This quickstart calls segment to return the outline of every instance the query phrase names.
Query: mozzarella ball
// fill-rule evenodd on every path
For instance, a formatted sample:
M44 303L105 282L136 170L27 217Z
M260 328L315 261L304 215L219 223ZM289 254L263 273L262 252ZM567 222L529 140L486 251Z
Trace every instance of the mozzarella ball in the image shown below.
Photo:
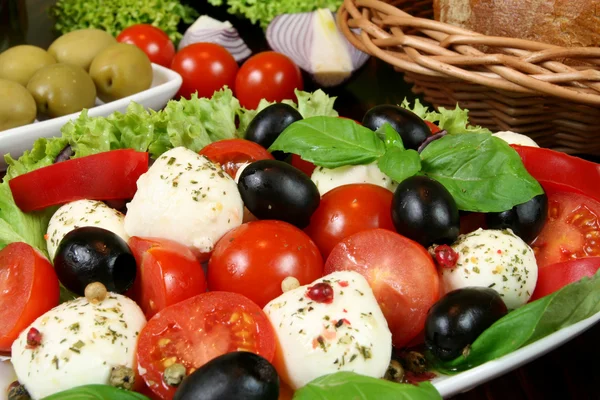
M456 289L473 286L487 287L492 288L498 292L509 309L514 309L526 304L533 293L537 281L538 269L533 250L520 238L509 229L503 230L484 230L480 228L474 232L461 236L452 246L459 256L456 267L451 269L441 268L441 280L446 293Z
M64 236L73 230L82 227L99 227L110 231L121 237L123 240L128 241L129 237L125 231L124 224L124 215L120 212L108 206L104 203L100 201L90 200L79 200L62 205L53 215L50 220L47 231L46 240L48 252L51 260L53 260L57 249Z
M501 131L493 134L496 137L505 141L509 144L513 144L525 146L535 147L539 147L535 141L528 136L510 131Z
M208 253L212 251L215 244L224 234L242 223L244 206L235 181L216 164L192 151L182 147L178 147L168 151L159 157L146 173L139 178L137 184L137 191L130 203L125 218L125 230L130 236L157 237L173 240L189 247L197 253Z
M349 184L364 183L373 184L387 189L393 192L396 188L399 185L382 172L377 165L377 163L362 165L350 165L332 169L321 167L317 167L311 176L311 178L316 185L322 197L326 193L337 187Z
M83 297L61 304L40 317L21 333L12 346L12 362L19 382L23 384L33 399L39 399L78 386L90 384L108 384L112 368L118 366L134 368L134 360L139 333L146 323L145 315L133 300L118 294L110 293L102 303L93 304ZM32 347L27 345L27 334L32 327L41 333L41 340L38 346Z

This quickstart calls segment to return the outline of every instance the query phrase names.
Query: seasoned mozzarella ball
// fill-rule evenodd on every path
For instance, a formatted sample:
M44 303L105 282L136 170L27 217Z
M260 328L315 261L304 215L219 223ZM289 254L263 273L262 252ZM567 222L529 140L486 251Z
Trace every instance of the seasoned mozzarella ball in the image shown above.
M459 256L456 267L451 269L443 268L441 272L442 281L445 292L449 292L456 289L472 286L489 287L497 291L500 295L509 309L514 309L526 304L533 292L537 281L538 269L533 250L520 238L509 229L503 230L478 230L462 236L452 246Z
M108 384L112 368L119 366L134 368L135 353L139 333L146 323L144 315L136 303L125 296L109 293L105 300L97 304L93 304L83 297L61 304L40 317L21 333L12 346L12 361L19 382L23 384L33 399L39 399L78 386L90 384ZM27 340L28 332L33 328L39 331L39 344L32 346L28 345Z
M50 221L48 226L46 238L48 252L51 260L53 260L57 248L64 236L71 231L77 228L90 226L102 228L111 231L126 241L129 239L124 227L124 216L121 212L109 207L104 203L100 201L86 200L80 200L63 205L55 212Z
M497 137L505 141L510 144L514 144L518 145L534 147L539 147L535 141L528 136L510 131L501 131L493 134L493 136Z
M183 147L178 147L168 151L158 158L145 174L138 179L136 195L128 205L125 220L125 230L130 236L157 237L173 240L191 248L198 253L209 253L220 238L231 229L241 225L243 217L243 203L235 181L217 165L205 157Z
M368 283L360 274L352 271L343 271L330 274L308 285L287 291L266 305L264 309L275 331L280 346L274 362L283 380L294 389L298 389L318 377L340 371L352 371L360 374L378 378L383 377L390 362L392 349L391 332Z
M350 165L332 169L321 167L317 167L311 176L311 178L316 185L321 195L322 196L329 191L337 187L349 184L362 183L374 184L385 188L392 191L399 185L382 172L377 165L377 162L365 165Z

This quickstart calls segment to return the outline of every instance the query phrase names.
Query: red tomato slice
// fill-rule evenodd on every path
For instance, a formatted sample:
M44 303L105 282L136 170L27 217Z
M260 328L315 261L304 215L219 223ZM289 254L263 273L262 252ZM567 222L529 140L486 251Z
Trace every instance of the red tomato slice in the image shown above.
M355 233L369 229L380 228L395 231L391 216L391 208L393 193L385 188L370 184L351 184L338 187L326 193L322 198L318 208L311 218L310 224L305 230L320 250L322 255L326 259L335 245L345 238Z
M286 277L293 276L304 286L323 276L323 260L317 247L303 231L290 224L281 221L263 220L250 222L232 230L219 240L210 259L208 269L208 283L210 290L215 290L239 293L249 298L261 307L282 294L281 284Z
M576 259L546 266L538 269L538 278L535 290L530 300L533 301L557 291L568 284L576 282L580 280L584 277L592 277L600 268L600 257L590 257L588 258Z
M208 292L193 297L168 307L157 314L149 321L140 334L137 351L137 357L140 369L144 371L143 378L152 391L162 399L172 399L177 389L166 384L163 379L164 369L175 363L180 363L186 367L188 374L219 355L234 351L250 351L260 355L271 362L275 352L275 339L274 332L266 315L257 305L242 295L225 292Z
M297 168L303 172L310 177L316 167L317 166L312 163L304 160L298 155L294 154L292 154L291 159L291 165Z
M515 145L511 145L520 155L525 166L528 171L534 178L540 182L547 194L560 191L580 193L600 201L600 164L593 163L582 159L549 149Z
M135 257L138 270L131 297L139 304L148 319L166 307L194 296L205 292L207 287L203 269L193 252L185 246L170 240L154 238L142 238L134 236L130 238L128 243Z
M0 352L10 352L12 343L24 329L28 327L32 322L58 304L60 291L59 282L53 267L45 257L26 243L16 242L8 245L0 251Z
M148 170L148 153L125 149L110 151L57 163L16 177L10 180L9 184L16 204L22 211L27 212L82 199L99 200L131 199L137 190L136 183L139 177Z
M222 169L234 178L240 166L244 163L267 159L274 159L274 157L264 148L257 143L242 139L229 139L211 143L200 150L199 154L203 155L212 161L221 165Z
M385 229L373 229L360 232L348 237L335 246L325 264L325 274L345 270L351 270L360 273L366 278L370 285L392 332L392 341L395 347L405 346L423 330L428 309L440 298L440 286L438 274L432 258L424 247L405 237Z
M549 193L548 200L548 218L541 232L531 245L536 255L537 264L540 268L549 265L573 259L596 256L600 256L600 202L581 194L564 192Z
M424 120L425 124L426 123L430 130L432 134L435 134L441 131L441 130L439 127L439 126L432 122Z

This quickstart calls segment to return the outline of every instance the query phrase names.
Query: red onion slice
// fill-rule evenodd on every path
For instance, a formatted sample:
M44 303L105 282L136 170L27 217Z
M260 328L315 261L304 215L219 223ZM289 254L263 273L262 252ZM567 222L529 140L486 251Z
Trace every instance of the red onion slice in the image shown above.
M210 27L199 27L192 25L185 33L179 44L179 50L191 44L201 42L208 42L218 44L222 46L229 51L237 62L243 61L250 56L252 52L240 36L237 30L229 24L221 26L214 26L212 23Z

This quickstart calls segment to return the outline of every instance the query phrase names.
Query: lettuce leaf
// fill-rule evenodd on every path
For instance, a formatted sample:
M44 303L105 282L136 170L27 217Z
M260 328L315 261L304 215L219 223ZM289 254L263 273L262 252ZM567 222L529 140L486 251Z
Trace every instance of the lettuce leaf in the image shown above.
M486 128L479 126L474 126L469 124L468 114L469 110L467 109L461 109L457 104L454 110L450 110L440 106L437 111L429 111L428 107L422 105L417 98L412 109L407 99L402 102L401 107L413 112L423 119L437 124L441 130L446 130L449 134L472 133L486 133L491 134L492 132Z

